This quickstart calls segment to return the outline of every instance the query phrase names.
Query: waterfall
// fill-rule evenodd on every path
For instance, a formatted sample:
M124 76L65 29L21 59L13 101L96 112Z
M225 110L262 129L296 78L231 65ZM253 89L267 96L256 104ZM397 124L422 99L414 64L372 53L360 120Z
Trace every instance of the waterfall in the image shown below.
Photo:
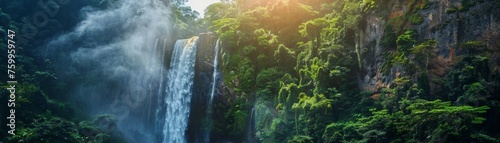
M213 99L215 92L215 90L217 82L217 73L218 61L218 57L219 45L220 43L219 38L216 43L214 55L213 66L213 75L211 95L209 102L209 103L210 108L213 101Z
M163 96L165 92L162 92L167 89L164 85L166 81L165 82L166 71L168 71L165 66L161 66L160 70L159 71L159 83L157 91L156 100L156 106L154 107L150 107L148 111L150 111L156 108L155 117L154 129L154 134L158 135L159 134L163 135L164 117L165 115L162 113L167 112L162 108L165 106L164 103ZM167 39L164 39L163 44L161 59L161 61L165 61L166 57L165 56L166 51L165 50L167 46ZM157 138L161 138L164 136L160 136Z
M185 143L185 132L187 127L189 115L194 74L194 70L196 51L196 42L199 37L194 37L190 39L178 40L175 45L167 78L168 78L166 90L165 103L166 112L164 120L163 137L163 143Z
M84 107L87 112L93 116L104 114L111 114L117 118L117 129L127 142L137 142L154 143L158 142L181 143L187 142L186 131L188 125L194 76L194 71L197 37L184 40L178 40L173 48L172 33L173 22L171 18L170 2L161 0L114 0L104 9L87 6L80 10L81 21L72 29L48 42L45 51L47 59L52 60L57 67L56 71L61 75L61 79L69 83L74 83L70 92L72 100ZM206 92L208 96L211 86L207 84ZM206 81L210 82L211 76Z
M255 137L255 122L254 118L255 110L255 105L254 105L251 110L248 126L247 137L247 142L252 143L258 142L257 141L257 139Z
M216 45L214 49L213 69L212 82L211 93L209 101L207 105L207 109L206 114L207 114L205 120L205 143L211 142L210 141L210 137L211 121L212 113L213 107L212 109L213 100L216 90L217 80L218 70L217 72L218 62L218 55L220 42L218 38Z

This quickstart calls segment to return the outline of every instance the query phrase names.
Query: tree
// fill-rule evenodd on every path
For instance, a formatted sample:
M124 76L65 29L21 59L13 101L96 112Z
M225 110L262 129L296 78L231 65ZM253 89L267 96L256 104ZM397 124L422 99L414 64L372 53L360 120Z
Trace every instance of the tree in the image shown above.
M434 40L427 40L416 46L411 49L411 53L416 55L416 60L417 58L418 63L424 63L425 66L423 66L427 69L429 64L429 60L435 56L433 50L436 45L437 42Z
M233 4L228 3L224 3L220 2L222 3L215 3L210 5L205 9L204 14L204 19L207 23L208 25L212 25L216 24L214 22L221 19L228 18L234 18L236 15L236 11Z

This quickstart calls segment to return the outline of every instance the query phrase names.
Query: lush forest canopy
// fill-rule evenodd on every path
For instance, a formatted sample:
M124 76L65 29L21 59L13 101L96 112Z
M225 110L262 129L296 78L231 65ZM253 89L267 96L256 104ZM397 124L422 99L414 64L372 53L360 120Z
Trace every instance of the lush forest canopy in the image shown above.
M204 12L205 17L201 18L181 1L168 2L172 11L171 18L174 38L187 38L202 32L212 32L220 38L222 47L221 66L224 82L234 96L223 98L226 102L216 102L212 129L214 141L246 142L251 127L247 124L252 120L256 123L253 135L259 142L289 142L293 143L316 142L500 142L498 118L500 114L499 109L500 70L490 62L495 61L490 54L499 52L499 43L488 44L482 39L461 42L456 48L460 51L449 72L442 78L431 77L432 63L438 56L434 50L439 45L436 39L422 39L415 27L425 21L418 12L438 3L430 0L411 0L402 2L406 7L406 12L394 17L390 10L397 1L377 0L224 0L208 7ZM20 74L16 109L23 111L18 113L17 134L6 138L6 128L0 128L2 141L37 142L124 142L116 131L116 118L110 115L90 117L66 99L71 83L60 81L50 60L46 60L36 45L43 45L45 38L54 36L70 28L79 21L77 9L87 6L103 9L113 4L114 0L102 1L85 0L61 8L61 13L55 19L68 19L56 26L44 27L45 32L19 46L17 68ZM377 71L388 74L396 67L403 69L405 73L388 82L389 86L373 91L365 91L358 86L365 67L363 59L371 54L361 44L368 17L375 15L387 21L379 45L383 48L384 62ZM21 18L37 11L35 1L11 1L0 7L0 52L7 53L5 42L6 28L18 30L22 27ZM500 9L500 2L489 0L461 0L461 7L446 9L446 14L465 13L471 7L487 2L493 11ZM7 101L7 90L1 90L1 101ZM7 116L7 111L1 110L2 117ZM438 89L433 88L433 84L443 85ZM0 76L0 81L7 81L7 77ZM6 62L1 62L0 67L7 67ZM26 6L28 11L17 9ZM1 86L6 88L6 83L2 82Z
M235 141L244 135L251 109L255 107L256 137L260 142L498 142L497 123L498 91L489 89L498 88L498 70L488 66L488 57L482 41L463 42L462 46L479 51L466 51L454 65L449 74L443 78L433 79L428 75L431 68L428 62L438 56L430 50L436 47L436 39L419 39L419 33L412 28L424 21L418 12L428 8L438 2L413 0L403 2L407 9L401 16L389 17L390 10L396 1L370 0L289 0L255 1L237 0L213 4L206 9L204 21L211 31L215 31L220 36L224 50L222 68L224 75L224 82L238 95L236 99L231 99L232 105L224 111L224 120L218 122L216 127L221 136L229 132ZM393 67L402 67L407 73L396 78L391 85L376 91L364 91L358 87L364 66L362 61L368 54L368 50L360 46L362 34L371 31L365 31L368 17L376 15L390 21L385 25L385 32L380 43L385 50L386 60L379 70L386 73ZM430 81L435 80L444 85L443 89L431 92ZM462 11L483 1L463 1Z

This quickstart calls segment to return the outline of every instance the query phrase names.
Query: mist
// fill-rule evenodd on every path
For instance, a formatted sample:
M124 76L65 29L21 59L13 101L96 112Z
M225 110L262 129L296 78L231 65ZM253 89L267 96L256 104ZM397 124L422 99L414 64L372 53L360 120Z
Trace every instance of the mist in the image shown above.
M165 74L165 59L168 47L172 47L169 43L171 27L169 19L170 11L165 2L157 0L136 1L132 0L118 0L109 4L106 9L86 7L81 10L82 21L72 30L56 38L47 45L46 56L56 63L59 73L65 76L61 77L72 86L71 97L79 106L83 106L90 115L111 114L117 116L117 127L121 134L130 142L158 142L160 129L156 129L154 118L158 111L151 110L162 103L156 100L160 98L159 94L162 89L160 85Z

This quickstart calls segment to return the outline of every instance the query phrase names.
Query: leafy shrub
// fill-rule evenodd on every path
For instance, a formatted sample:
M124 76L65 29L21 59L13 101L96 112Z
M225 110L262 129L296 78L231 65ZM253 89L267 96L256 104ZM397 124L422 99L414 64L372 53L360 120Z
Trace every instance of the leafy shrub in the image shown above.
M291 140L288 140L287 143L314 143L312 139L312 137L306 136L293 136L295 137Z
M409 17L409 20L412 24L417 25L422 23L423 22L423 18L421 17L419 13L416 13L412 15Z
M430 101L419 99L412 101L405 99L400 101L402 110L392 113L387 110L381 110L371 109L372 116L358 118L356 122L334 123L327 126L323 135L324 142L375 142L400 141L412 141L421 142L425 141L432 142L451 142L458 141L462 139L467 139L473 132L473 125L480 124L486 119L478 115L486 112L490 108L486 106L477 107L467 106L454 106L449 102L444 102L440 100ZM466 142L473 142L472 139Z
M446 8L445 12L449 14L449 13L453 13L457 11L457 9L453 7L449 8Z
M462 6L458 8L460 9L457 10L461 11L465 11L470 10L468 9L476 4L476 0L461 0Z

